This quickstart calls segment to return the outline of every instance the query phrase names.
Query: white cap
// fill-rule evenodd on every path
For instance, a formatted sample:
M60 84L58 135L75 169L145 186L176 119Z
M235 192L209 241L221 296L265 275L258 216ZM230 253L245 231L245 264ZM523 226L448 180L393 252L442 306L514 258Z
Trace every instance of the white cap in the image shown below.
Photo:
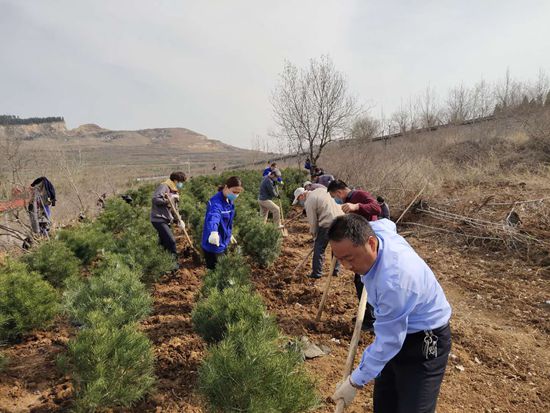
M296 205L298 202L298 197L307 191L302 187L298 187L294 192L294 199L292 205Z
M303 184L304 189L306 186L307 188L307 186L312 184L312 182L310 181L305 181Z

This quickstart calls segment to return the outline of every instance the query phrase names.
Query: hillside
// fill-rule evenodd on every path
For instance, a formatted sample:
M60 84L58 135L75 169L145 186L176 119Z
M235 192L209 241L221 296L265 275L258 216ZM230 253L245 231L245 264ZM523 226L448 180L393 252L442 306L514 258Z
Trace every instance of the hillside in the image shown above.
M160 128L130 131L109 130L94 124L86 124L73 129L67 129L64 121L47 123L0 126L0 138L16 137L24 141L24 148L30 152L61 151L76 156L90 166L117 166L173 164L188 162L194 163L196 168L205 168L210 163L223 160L229 164L246 161L259 155L255 152L228 145L186 128Z
M182 170L191 175L208 174L231 168L235 165L244 164L266 159L268 154L235 147L186 128L157 128L131 131L125 130L110 130L94 124L87 124L68 130L64 121L12 125L0 125L0 196L11 192L10 180L22 185L27 185L38 176L45 175L53 181L64 201L55 209L61 221L77 216L80 211L93 211L98 195L104 193L112 194L123 191L134 183L137 178L160 177L169 175L173 170Z

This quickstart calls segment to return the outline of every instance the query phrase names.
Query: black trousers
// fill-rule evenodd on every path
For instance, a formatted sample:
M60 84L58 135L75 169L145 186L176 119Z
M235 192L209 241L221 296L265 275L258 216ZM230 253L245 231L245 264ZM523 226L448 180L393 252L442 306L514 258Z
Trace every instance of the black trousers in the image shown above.
M177 256L177 252L176 241L172 232L170 228L169 224L162 222L152 222L153 227L155 228L158 233L159 237L159 244L165 249L171 253L175 256Z
M225 252L221 253L212 253L207 251L203 249L203 252L206 264L206 268L210 270L216 269L215 268L219 257L225 254Z
M427 359L423 350L424 340L426 336L425 331L407 335L402 348L396 356L388 362L380 374L374 381L374 413L435 413L436 404L451 348L451 332L448 324L432 331L437 338L437 357L431 356Z
M374 311L373 307L367 302L367 307L366 307L363 321L363 325L372 326L375 320ZM358 274L354 274L354 283L358 300L360 300L362 295L363 287L364 286L361 280L361 276Z

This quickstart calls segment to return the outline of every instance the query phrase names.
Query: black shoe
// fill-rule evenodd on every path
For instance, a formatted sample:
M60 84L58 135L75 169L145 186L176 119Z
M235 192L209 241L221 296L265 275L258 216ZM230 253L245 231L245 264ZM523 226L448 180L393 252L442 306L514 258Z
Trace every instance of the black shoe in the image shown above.
M338 272L333 272L332 276L334 277L338 277Z
M315 279L320 279L321 277L321 275L315 274L310 274L309 273L308 278Z

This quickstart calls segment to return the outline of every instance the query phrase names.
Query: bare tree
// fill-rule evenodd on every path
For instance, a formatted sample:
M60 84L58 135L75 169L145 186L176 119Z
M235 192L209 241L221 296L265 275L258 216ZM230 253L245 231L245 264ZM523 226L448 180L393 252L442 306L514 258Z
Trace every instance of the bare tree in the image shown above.
M5 168L5 172L9 175L10 185L21 185L24 183L24 179L21 175L26 166L31 162L31 158L27 152L23 150L23 145L24 141L22 137L18 135L12 126L4 126L4 137L0 137L0 170Z
M381 131L381 126L380 121L377 120L368 115L364 115L358 119L354 122L352 127L351 134L352 138L357 139L371 139L378 136Z
M446 101L446 119L448 123L459 124L472 117L472 100L470 91L462 84L458 85L450 90Z
M412 124L410 114L408 110L401 104L400 108L395 112L391 115L391 121L395 129L397 129L399 133L404 134L411 129Z
M418 116L420 123L420 127L426 128L430 128L439 125L441 122L440 109L438 104L436 92L432 87L428 86L422 94L418 97L417 102L417 110Z
M471 116L474 118L486 117L492 114L495 104L494 94L492 93L490 85L482 78L478 83L476 83L471 93Z
M543 106L547 97L550 92L550 80L547 74L543 69L539 69L538 73L537 78L528 88L528 92L529 100L535 102L538 106Z
M284 69L280 76L279 83L272 95L271 100L274 112L274 118L278 127L277 136L287 141L291 150L296 153L307 154L311 161L313 170L323 150L330 142L346 137L350 131L350 124L356 117L359 110L355 98L349 94L347 83L342 73L337 71L331 59L327 56L321 56L320 60L312 59L306 69L299 69L290 62L286 62Z
M511 109L516 107L520 105L522 101L523 95L523 88L521 84L512 78L509 68L506 71L505 78L496 84L495 90L495 94L496 104L503 110Z

